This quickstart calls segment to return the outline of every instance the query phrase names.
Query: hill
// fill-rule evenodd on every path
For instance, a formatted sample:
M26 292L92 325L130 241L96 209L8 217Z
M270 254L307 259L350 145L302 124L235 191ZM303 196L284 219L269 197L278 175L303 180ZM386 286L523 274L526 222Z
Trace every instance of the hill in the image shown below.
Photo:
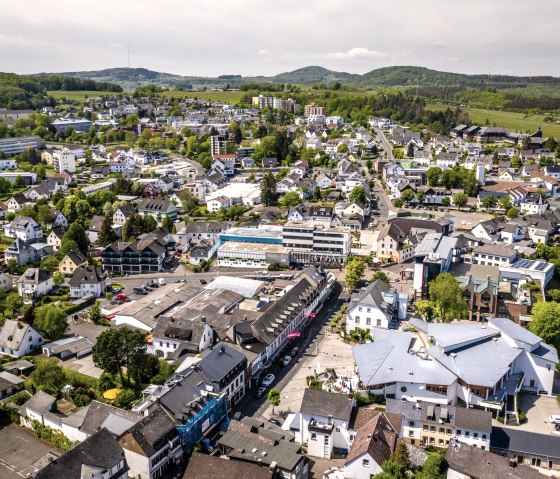
M267 81L277 83L306 84L324 83L328 84L336 82L345 82L349 83L359 78L360 75L334 71L318 66L309 66L292 71L283 73L270 77L262 77L262 81Z

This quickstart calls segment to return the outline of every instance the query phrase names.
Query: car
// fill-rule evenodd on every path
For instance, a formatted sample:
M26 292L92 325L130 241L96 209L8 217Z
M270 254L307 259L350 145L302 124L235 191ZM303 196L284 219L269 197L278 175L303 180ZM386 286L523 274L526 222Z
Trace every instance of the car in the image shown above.
M275 379L275 377L273 374L268 374L263 380L262 382L262 386L265 388L271 386Z
M556 424L560 424L560 415L551 415L549 418L549 422L552 423Z
M297 355L299 353L300 349L300 348L296 346L297 347L294 347L291 351L290 355L293 357Z
M279 427L282 427L282 422L277 419L273 418L271 418L267 420L269 421L268 422L275 425Z
M206 285L207 283L208 282L204 279L200 279L200 283L203 285Z
M291 362L292 358L290 355L287 355L283 357L282 360L283 365L286 366Z
M266 391L266 388L264 387L259 387L256 392L255 396L258 398L262 398Z

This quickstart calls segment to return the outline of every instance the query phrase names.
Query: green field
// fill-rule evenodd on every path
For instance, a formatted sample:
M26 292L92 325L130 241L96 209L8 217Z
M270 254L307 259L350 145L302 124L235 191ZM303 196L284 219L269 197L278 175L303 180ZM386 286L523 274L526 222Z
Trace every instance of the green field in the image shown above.
M560 139L560 124L552 123L545 123L544 120L545 115L535 114L527 114L514 112L465 107L459 107L468 113L471 121L476 124L485 125L487 118L491 125L496 124L496 126L506 128L512 131L525 132L533 133L540 125L545 136L552 136ZM449 107L448 105L440 104L429 104L428 108L434 110L443 110ZM452 110L456 106L449 106Z
M118 95L122 93L118 92L93 91L48 91L48 94L52 96L56 99L67 98L65 99L80 101L84 100L86 97L90 98L94 98L102 96Z

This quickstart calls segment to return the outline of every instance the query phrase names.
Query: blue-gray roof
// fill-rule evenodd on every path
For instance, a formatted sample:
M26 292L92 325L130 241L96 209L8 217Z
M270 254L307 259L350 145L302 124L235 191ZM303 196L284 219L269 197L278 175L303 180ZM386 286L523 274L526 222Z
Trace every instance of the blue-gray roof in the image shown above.
M507 336L515 340L531 345L535 345L541 342L541 338L508 318L489 318L489 325L502 332Z

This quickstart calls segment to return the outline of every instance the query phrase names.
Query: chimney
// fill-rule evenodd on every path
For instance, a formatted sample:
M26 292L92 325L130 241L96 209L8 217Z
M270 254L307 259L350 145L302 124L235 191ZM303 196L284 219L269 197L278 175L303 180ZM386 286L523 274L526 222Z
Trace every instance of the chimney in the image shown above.
M220 348L220 353L225 353L225 346L222 344Z
M200 320L201 320L202 323L206 323L206 318L205 316L201 316Z

